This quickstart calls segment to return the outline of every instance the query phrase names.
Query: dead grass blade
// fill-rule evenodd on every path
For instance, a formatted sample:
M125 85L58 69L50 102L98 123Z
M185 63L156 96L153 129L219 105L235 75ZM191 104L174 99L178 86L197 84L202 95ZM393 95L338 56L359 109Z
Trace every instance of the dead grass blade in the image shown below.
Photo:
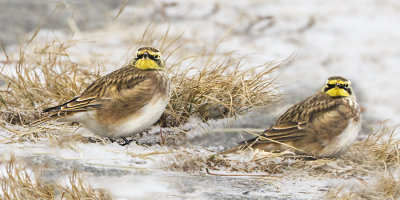
M69 179L69 183L65 185L57 182L41 179L37 173L20 164L15 157L11 157L6 166L5 173L1 175L0 182L2 194L0 194L0 198L8 200L23 199L74 199L87 199L100 200L111 199L111 196L106 192L102 190L96 190L84 181L82 177L78 176L76 172L72 173Z
M229 117L234 117L242 114L253 108L267 106L277 101L280 96L277 85L271 77L273 72L279 67L279 64L269 63L264 65L247 68L241 64L241 59L235 59L233 53L227 53L220 57L213 59L214 55L204 58L208 60L203 67L190 67L182 71L185 68L181 66L183 62L178 62L169 69L170 74L172 74L172 82L174 86L170 103L161 119L162 126L178 126L186 122L192 116L200 117L204 121ZM183 60L192 64L189 60L199 60L198 56Z
M267 174L223 174L210 172L208 168L206 168L206 173L209 175L218 176L222 176L239 177L254 177L271 178L281 178L284 176L274 176Z

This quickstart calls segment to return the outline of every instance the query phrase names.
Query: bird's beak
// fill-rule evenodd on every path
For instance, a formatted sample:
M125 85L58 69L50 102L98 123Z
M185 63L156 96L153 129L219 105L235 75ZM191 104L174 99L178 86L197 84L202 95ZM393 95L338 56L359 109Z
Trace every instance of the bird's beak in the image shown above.
M147 52L143 54L143 58L148 59L149 58L149 54Z

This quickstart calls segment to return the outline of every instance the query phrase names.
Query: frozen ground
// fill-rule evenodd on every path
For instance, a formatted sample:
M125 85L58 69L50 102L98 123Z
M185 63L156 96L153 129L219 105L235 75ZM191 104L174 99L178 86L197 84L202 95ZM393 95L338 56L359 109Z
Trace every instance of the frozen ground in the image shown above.
M266 62L287 60L285 65L276 73L278 81L286 95L276 108L270 109L268 113L259 114L253 113L236 120L223 120L200 126L193 122L187 126L194 128L188 135L194 148L202 150L201 146L215 150L235 144L230 139L240 140L238 134L233 135L212 136L204 134L217 128L232 127L263 128L268 127L284 108L314 93L321 88L328 76L341 75L351 80L359 100L364 109L363 115L367 126L389 118L394 125L400 123L400 105L397 99L400 95L400 83L397 77L400 75L400 22L399 18L400 2L392 0L363 0L329 1L307 0L301 1L279 0L263 1L259 0L245 1L194 1L137 2L133 4L128 3L121 15L112 23L96 31L81 31L85 28L71 26L75 35L62 30L45 30L40 33L41 40L45 41L57 38L61 40L82 40L68 52L80 63L91 62L90 58L94 55L101 57L106 66L102 73L110 72L125 63L137 46L136 42L151 21L155 28L154 36L163 35L169 25L170 37L174 38L183 33L181 40L185 41L185 45L168 59L168 64L180 59L173 55L197 55L203 51L217 49L217 52L235 51L237 56L246 56L247 65L260 65ZM75 168L83 170L93 186L107 188L116 197L155 199L162 197L173 199L269 199L314 199L323 198L330 187L346 184L349 188L355 185L352 179L329 177L318 178L294 172L280 178L230 177L209 175L204 172L183 173L179 172L166 172L163 168L169 148L156 146L146 148L132 144L126 148L113 144L78 144L72 149L54 147L44 140L33 144L29 143L15 144L0 144L1 151L23 157L35 167L47 162L55 165L48 174L49 178L58 176L60 172L68 172ZM165 153L142 158L134 155L158 151ZM118 9L106 14L112 16L117 16ZM1 135L9 138L9 134L5 130ZM154 41L153 45L157 45L161 41ZM342 165L338 170L346 169ZM10 45L9 49L16 47Z

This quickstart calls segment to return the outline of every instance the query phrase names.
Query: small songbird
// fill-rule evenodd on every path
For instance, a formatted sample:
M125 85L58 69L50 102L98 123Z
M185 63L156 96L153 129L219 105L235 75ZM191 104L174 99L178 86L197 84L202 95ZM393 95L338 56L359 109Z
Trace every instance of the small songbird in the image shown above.
M30 124L35 126L51 120L55 120L67 122L77 122L94 133L101 136L113 138L117 137L121 137L126 141L126 136L131 136L144 130L150 127L159 119L170 99L170 83L165 71L165 65L158 50L151 47L142 47L137 50L136 57L131 60L128 65L110 73L98 79L88 86L86 90L79 96L67 102L60 105L42 110L49 115Z
M348 80L342 77L337 76L328 78L325 86L318 92L314 95L297 104L294 105L278 118L277 122L273 126L266 130L259 136L241 143L235 148L226 151L223 153L230 153L241 149L248 148L259 149L267 151L282 151L291 149L298 154L304 154L319 157L333 157L345 152L350 145L355 141L361 128L360 109L353 91Z

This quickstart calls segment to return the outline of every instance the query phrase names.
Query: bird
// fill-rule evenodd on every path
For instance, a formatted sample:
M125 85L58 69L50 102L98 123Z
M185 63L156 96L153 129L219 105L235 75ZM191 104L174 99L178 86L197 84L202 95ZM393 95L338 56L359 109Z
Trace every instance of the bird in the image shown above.
M160 118L169 102L171 96L169 79L165 72L165 62L161 57L161 53L156 48L150 47L141 47L136 51L136 55L127 65L104 76L96 80L92 83L78 96L62 104L53 107L47 108L42 111L46 116L31 123L30 126L37 126L43 123L54 120L65 122L77 122L81 125L97 135L105 137L114 138L121 137L126 142L128 142L125 137L132 136L149 128Z
M361 128L361 120L360 107L357 102L355 94L351 87L351 82L340 76L329 77L322 89L315 94L292 106L277 119L276 123L259 135L251 139L242 142L237 146L222 153L230 153L247 148L258 149L271 152L280 152L291 149L294 153L311 156L315 158L336 157L344 153L352 143L354 143Z

